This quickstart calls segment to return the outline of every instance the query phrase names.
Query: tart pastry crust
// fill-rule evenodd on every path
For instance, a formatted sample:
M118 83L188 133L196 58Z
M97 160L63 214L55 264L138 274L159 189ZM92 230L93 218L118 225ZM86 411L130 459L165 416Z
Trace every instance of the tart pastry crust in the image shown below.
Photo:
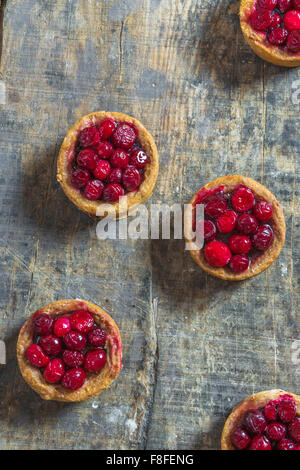
M101 206L101 212L105 209L105 215L113 217L117 216L118 219L128 217L127 209L134 212L138 205L145 203L151 196L155 187L158 175L159 167L159 158L157 148L153 138L144 126L136 119L126 114L114 112L98 111L84 116L76 122L68 132L62 144L59 154L57 164L57 179L60 183L67 197L82 211L86 213L93 218L104 217L97 214L97 210ZM150 158L150 163L145 166L144 179L137 191L130 192L115 203L107 203L101 200L92 201L83 196L81 192L72 185L70 168L75 154L75 146L80 133L84 128L100 124L106 118L111 118L117 121L134 123L139 132L139 140L145 152Z
M47 305L31 315L20 330L17 345L17 355L19 367L22 375L26 382L45 400L51 400L67 402L79 402L95 396L104 391L118 376L122 368L122 344L119 330L113 319L102 309L98 306L90 302L83 300L60 300ZM40 370L32 365L26 358L26 351L32 342L34 334L34 330L33 326L35 317L41 313L58 317L79 309L84 309L89 311L93 316L96 323L107 332L107 340L105 346L107 357L107 361L104 367L99 373L95 374L87 373L87 377L83 386L79 389L74 391L68 390L59 384L48 384L45 380Z
M273 212L272 218L274 222L273 228L274 232L273 240L268 249L259 256L249 267L246 271L237 274L226 267L214 267L208 263L205 258L203 249L199 250L193 239L193 233L192 229L193 223L193 213L190 205L185 214L185 239L192 249L195 244L195 249L190 250L190 254L198 265L204 270L212 275L225 280L236 281L247 279L259 274L269 267L279 255L285 241L286 224L282 208L273 194L265 187L253 179L240 175L228 175L217 179L210 182L201 188L212 189L220 186L224 186L224 192L232 191L237 185L242 184L250 188L256 196L267 201L272 204ZM189 204L193 205L199 191L193 197Z
M221 438L221 450L236 450L231 441L231 435L233 431L237 428L242 417L245 412L249 409L256 409L264 407L270 400L274 400L278 399L282 395L290 395L295 399L297 408L297 415L300 415L300 396L294 394L283 390L277 389L260 392L247 397L234 408L227 419L224 426Z
M241 0L240 7L240 13L239 11L241 29L245 39L248 44L259 57L275 65L290 67L296 67L300 65L300 53L293 54L287 52L283 49L266 43L265 37L265 33L254 30L251 26L248 21L249 16L257 0Z

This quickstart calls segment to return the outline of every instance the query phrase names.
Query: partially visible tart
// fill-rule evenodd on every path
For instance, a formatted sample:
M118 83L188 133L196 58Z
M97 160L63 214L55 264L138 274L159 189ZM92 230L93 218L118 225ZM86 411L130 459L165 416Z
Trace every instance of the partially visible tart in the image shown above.
M59 300L43 307L31 315L20 330L17 346L17 355L20 370L25 381L44 399L68 402L83 401L104 391L119 374L122 368L122 346L120 334L117 326L113 319L103 310L95 304L82 300Z
M300 4L299 0L242 0L240 6L240 21L242 32L246 41L257 55L263 59L276 65L290 67L295 67L300 65Z
M221 439L221 450L300 450L300 397L292 393L286 392L282 390L269 390L254 394L246 398L233 409L224 426Z
M207 184L194 195L187 209L185 216L185 235L191 255L198 265L208 273L225 280L243 280L259 274L271 265L278 256L284 244L286 227L283 211L279 203L271 192L261 184L250 178L239 175L229 175L217 179ZM204 204L204 220L196 221L196 209L198 204ZM204 236L204 245L201 249L197 243L196 236L198 229L202 229Z
M157 148L152 136L138 120L122 113L99 111L82 117L69 131L64 140L59 153L57 165L57 178L68 198L81 210L94 218L106 215L115 216L122 218L128 216L128 210L132 209L145 202L152 194L157 180L159 165Z

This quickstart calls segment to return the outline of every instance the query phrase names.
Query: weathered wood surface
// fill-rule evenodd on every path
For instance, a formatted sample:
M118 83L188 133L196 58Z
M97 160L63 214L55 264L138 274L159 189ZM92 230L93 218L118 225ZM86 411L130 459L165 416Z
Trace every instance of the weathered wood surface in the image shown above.
M9 362L0 369L0 447L6 449L137 449L144 448L213 449L219 447L220 432L228 412L246 394L278 386L299 393L300 366L292 363L292 343L299 338L299 110L299 104L292 102L293 87L299 78L299 70L287 70L264 63L251 52L241 36L237 15L238 2L209 0L6 0L3 10L3 42L1 69L6 87L6 103L0 106L1 132L1 178L0 183L1 225L1 259L0 338L7 342ZM124 112L140 118L156 139L161 159L161 171L152 202L187 202L195 191L207 181L228 173L239 173L251 176L271 188L284 206L287 223L287 241L281 256L267 272L249 281L233 284L209 277L196 266L180 241L98 241L95 232L95 223L75 209L55 182L55 168L58 149L67 130L82 114L102 109ZM99 304L111 313L120 327L124 344L124 368L118 380L97 399L73 405L42 401L23 381L17 369L15 347L18 330L32 311L54 299L80 297Z

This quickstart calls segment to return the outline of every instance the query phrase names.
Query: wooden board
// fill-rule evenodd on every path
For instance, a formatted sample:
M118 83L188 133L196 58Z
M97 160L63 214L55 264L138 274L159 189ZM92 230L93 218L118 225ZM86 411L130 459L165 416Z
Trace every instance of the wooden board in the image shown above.
M7 449L219 449L220 433L227 414L238 401L253 392L278 387L299 393L300 365L292 363L292 343L299 338L299 232L300 218L299 195L299 104L295 98L299 69L287 70L264 63L253 54L242 38L237 15L239 2L198 0L9 0L2 2L3 40L1 71L6 88L6 102L0 106L1 172L0 187L1 229L0 338L7 343L7 366L0 366L0 448ZM179 240L100 241L96 238L95 223L75 209L62 192L55 180L57 154L66 131L83 114L102 109L124 112L139 118L155 137L162 160L157 187L150 202L186 203L205 182L225 174L238 173L255 178L271 189L283 204L287 223L287 240L281 256L267 272L249 281L231 284L208 276L197 267ZM15 347L19 328L32 312L41 306L56 299L78 297L93 301L109 311L120 327L124 345L124 368L118 380L97 399L74 405L42 401L23 381L17 369Z

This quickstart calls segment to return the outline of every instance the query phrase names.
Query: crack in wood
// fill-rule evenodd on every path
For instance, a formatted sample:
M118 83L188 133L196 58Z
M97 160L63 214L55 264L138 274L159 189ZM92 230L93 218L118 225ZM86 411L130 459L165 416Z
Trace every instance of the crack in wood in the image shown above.
M122 21L121 24L119 40L119 62L120 80L121 80L122 75L122 71L123 53L123 49L122 40L124 25L124 21Z
M4 17L7 0L0 0L0 78L3 78L2 63L3 41L3 37L4 23Z

